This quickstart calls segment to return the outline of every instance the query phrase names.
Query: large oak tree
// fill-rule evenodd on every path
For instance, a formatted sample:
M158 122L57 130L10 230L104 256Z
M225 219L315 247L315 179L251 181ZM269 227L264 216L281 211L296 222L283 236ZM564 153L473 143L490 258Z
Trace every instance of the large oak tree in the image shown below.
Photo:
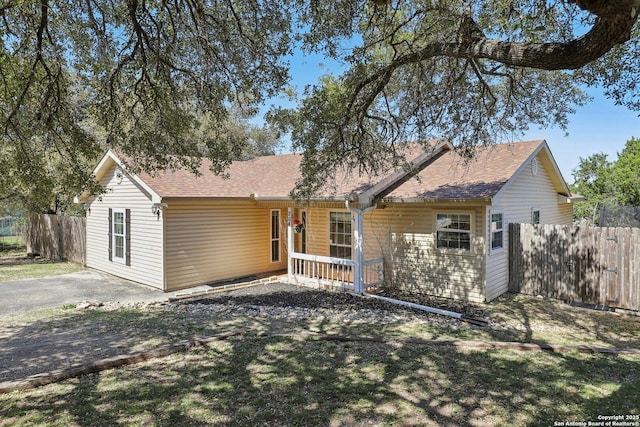
M0 199L27 194L34 205L43 205L54 187L76 190L88 182L87 164L108 145L128 155L134 165L148 170L175 167L197 168L199 156L213 159L213 172L220 173L244 148L228 132L215 130L227 121L227 109L238 105L250 112L288 86L288 56L296 49L321 53L344 63L344 74L325 78L307 91L296 111L274 111L271 117L290 132L295 147L305 152L300 195L309 194L321 177L342 165L357 166L374 172L397 161L404 142L444 136L463 149L512 137L532 125L564 125L573 109L587 100L579 88L598 84L617 102L638 110L638 0L499 0L495 1L411 0L340 0L328 2L293 0L59 0L1 0L0 5L0 121L3 133L0 148Z

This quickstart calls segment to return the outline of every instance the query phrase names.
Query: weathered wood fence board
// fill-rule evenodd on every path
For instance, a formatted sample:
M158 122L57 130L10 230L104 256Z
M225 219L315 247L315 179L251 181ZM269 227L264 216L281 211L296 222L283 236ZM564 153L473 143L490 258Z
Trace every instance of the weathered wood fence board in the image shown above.
M640 228L609 228L573 226L518 224L510 224L509 233L510 246L509 291L542 296L564 300L604 305L633 310L640 310Z
M55 215L35 214L30 216L29 225L27 231L27 252L32 253L37 253L46 258L56 260L65 260L83 265L85 264L86 244L86 232L85 219L78 217L71 217Z

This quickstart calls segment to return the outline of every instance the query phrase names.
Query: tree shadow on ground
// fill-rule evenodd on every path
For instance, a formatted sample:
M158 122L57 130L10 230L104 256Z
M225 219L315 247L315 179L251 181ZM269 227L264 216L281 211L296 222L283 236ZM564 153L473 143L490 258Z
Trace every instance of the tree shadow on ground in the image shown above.
M584 344L596 342L598 346L608 345L613 347L622 348L627 347L640 348L640 316L625 315L582 308L573 307L561 301L550 301L545 299L515 294L505 294L487 305L487 315L499 321L507 319L516 327L514 341L548 343L540 339L541 332L557 331L557 335L569 342L578 342Z
M183 312L159 308L155 309L141 310L126 309L114 310L96 310L85 312L77 311L73 309L61 310L63 314L51 319L45 319L22 325L0 327L0 382L21 379L31 375L67 368L109 357L147 350L182 340L211 335L221 328L205 316L189 315Z
M567 420L597 420L596 415L606 413L638 413L637 402L640 398L640 358L591 355L509 351L503 350L475 351L390 340L379 342L317 340L312 337L271 335L276 325L268 318L260 317L221 321L210 314L211 324L203 329L212 335L232 327L242 328L244 335L211 346L129 367L86 376L36 390L0 396L0 416L6 425L37 424L94 426L135 424L168 425L440 425L463 426L490 425L545 425ZM192 312L178 312L170 319L164 312L152 311L115 313L110 321L101 323L100 312L88 316L86 326L106 324L135 326L141 337L154 334L175 338L193 331L188 322L205 322L205 315L199 316ZM302 332L326 328L336 335L353 333L353 325L337 326L328 319L318 322L299 319L289 324L290 331ZM69 319L50 322L52 333L79 318L69 315ZM25 327L24 334L45 324L41 323ZM34 360L44 360L43 354Z
M52 260L44 258L37 256L29 256L24 252L19 252L6 255L0 256L0 266L5 267L20 265L35 264L42 264L61 263L65 261L57 260ZM8 249L7 252L11 250L11 248ZM16 250L20 248L15 247Z

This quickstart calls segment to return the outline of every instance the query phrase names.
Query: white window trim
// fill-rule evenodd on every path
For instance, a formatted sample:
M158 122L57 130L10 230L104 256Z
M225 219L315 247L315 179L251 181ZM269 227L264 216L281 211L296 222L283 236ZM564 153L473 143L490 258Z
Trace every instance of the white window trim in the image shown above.
M434 212L434 246L436 251L441 252L463 254L470 254L474 252L474 245L475 215L475 211L467 210L439 210ZM442 248L438 247L438 227L437 220L439 214L455 214L470 215L470 228L469 232L470 244L470 249Z
M269 226L270 246L270 263L277 263L281 262L281 243L280 232L282 227L281 222L281 213L280 209L270 209L269 221L270 227ZM276 237L274 237L273 222L273 216L274 212L277 213L278 232ZM277 240L278 244L277 260L274 260L273 244Z
M351 254L349 258L343 258L346 259L353 259L354 252L353 245L353 223L351 222L351 245L333 243L331 239L331 214L334 213L348 214L350 221L352 221L351 211L339 210L330 210L328 213L328 230L327 228L328 234L328 253L331 257L331 247L333 246L338 247L349 248Z
M531 224L541 224L541 210L539 207L535 206L534 205L531 209L530 218ZM534 212L536 212L537 211L539 213L538 218L538 223L535 223L534 220Z
M127 246L127 238L126 234L127 230L126 220L127 222L126 213L126 209L120 208L112 208L112 217L111 221L112 225L112 261L117 263L126 264L126 258L128 249ZM123 240L123 257L116 256L116 236L122 236ZM115 218L117 213L121 213L123 220L122 226L123 230L122 234L116 234L115 227L116 229L116 223Z
M495 254L503 252L505 249L505 240L506 236L507 224L505 220L505 216L503 208L493 208L489 210L488 223L488 232L489 230L488 238L489 250L491 254ZM497 248L493 248L493 236L494 232L498 231L502 231L502 245ZM493 224L492 217L494 214L498 214L502 215L502 228L500 229L493 230Z

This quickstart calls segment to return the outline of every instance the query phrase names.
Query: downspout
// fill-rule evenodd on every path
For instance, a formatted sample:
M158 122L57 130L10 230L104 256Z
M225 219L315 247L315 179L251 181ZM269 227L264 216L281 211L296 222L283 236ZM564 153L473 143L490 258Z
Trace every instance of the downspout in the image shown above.
M372 210L376 208L376 204L363 209L351 207L349 199L345 199L346 208L354 214L354 252L355 250L354 259L354 292L359 295L364 295L364 280L363 275L364 265L363 242L363 225L364 213Z
M464 316L460 313L450 311L427 306L409 302L381 296L378 295L365 293L364 296L365 296L399 305L417 309L428 312L441 315L452 317L458 319L460 319Z
M391 303L427 312L450 317L478 326L487 326L487 322L485 320L468 317L460 313L450 311L409 302L367 293L363 293L361 296L382 300Z

